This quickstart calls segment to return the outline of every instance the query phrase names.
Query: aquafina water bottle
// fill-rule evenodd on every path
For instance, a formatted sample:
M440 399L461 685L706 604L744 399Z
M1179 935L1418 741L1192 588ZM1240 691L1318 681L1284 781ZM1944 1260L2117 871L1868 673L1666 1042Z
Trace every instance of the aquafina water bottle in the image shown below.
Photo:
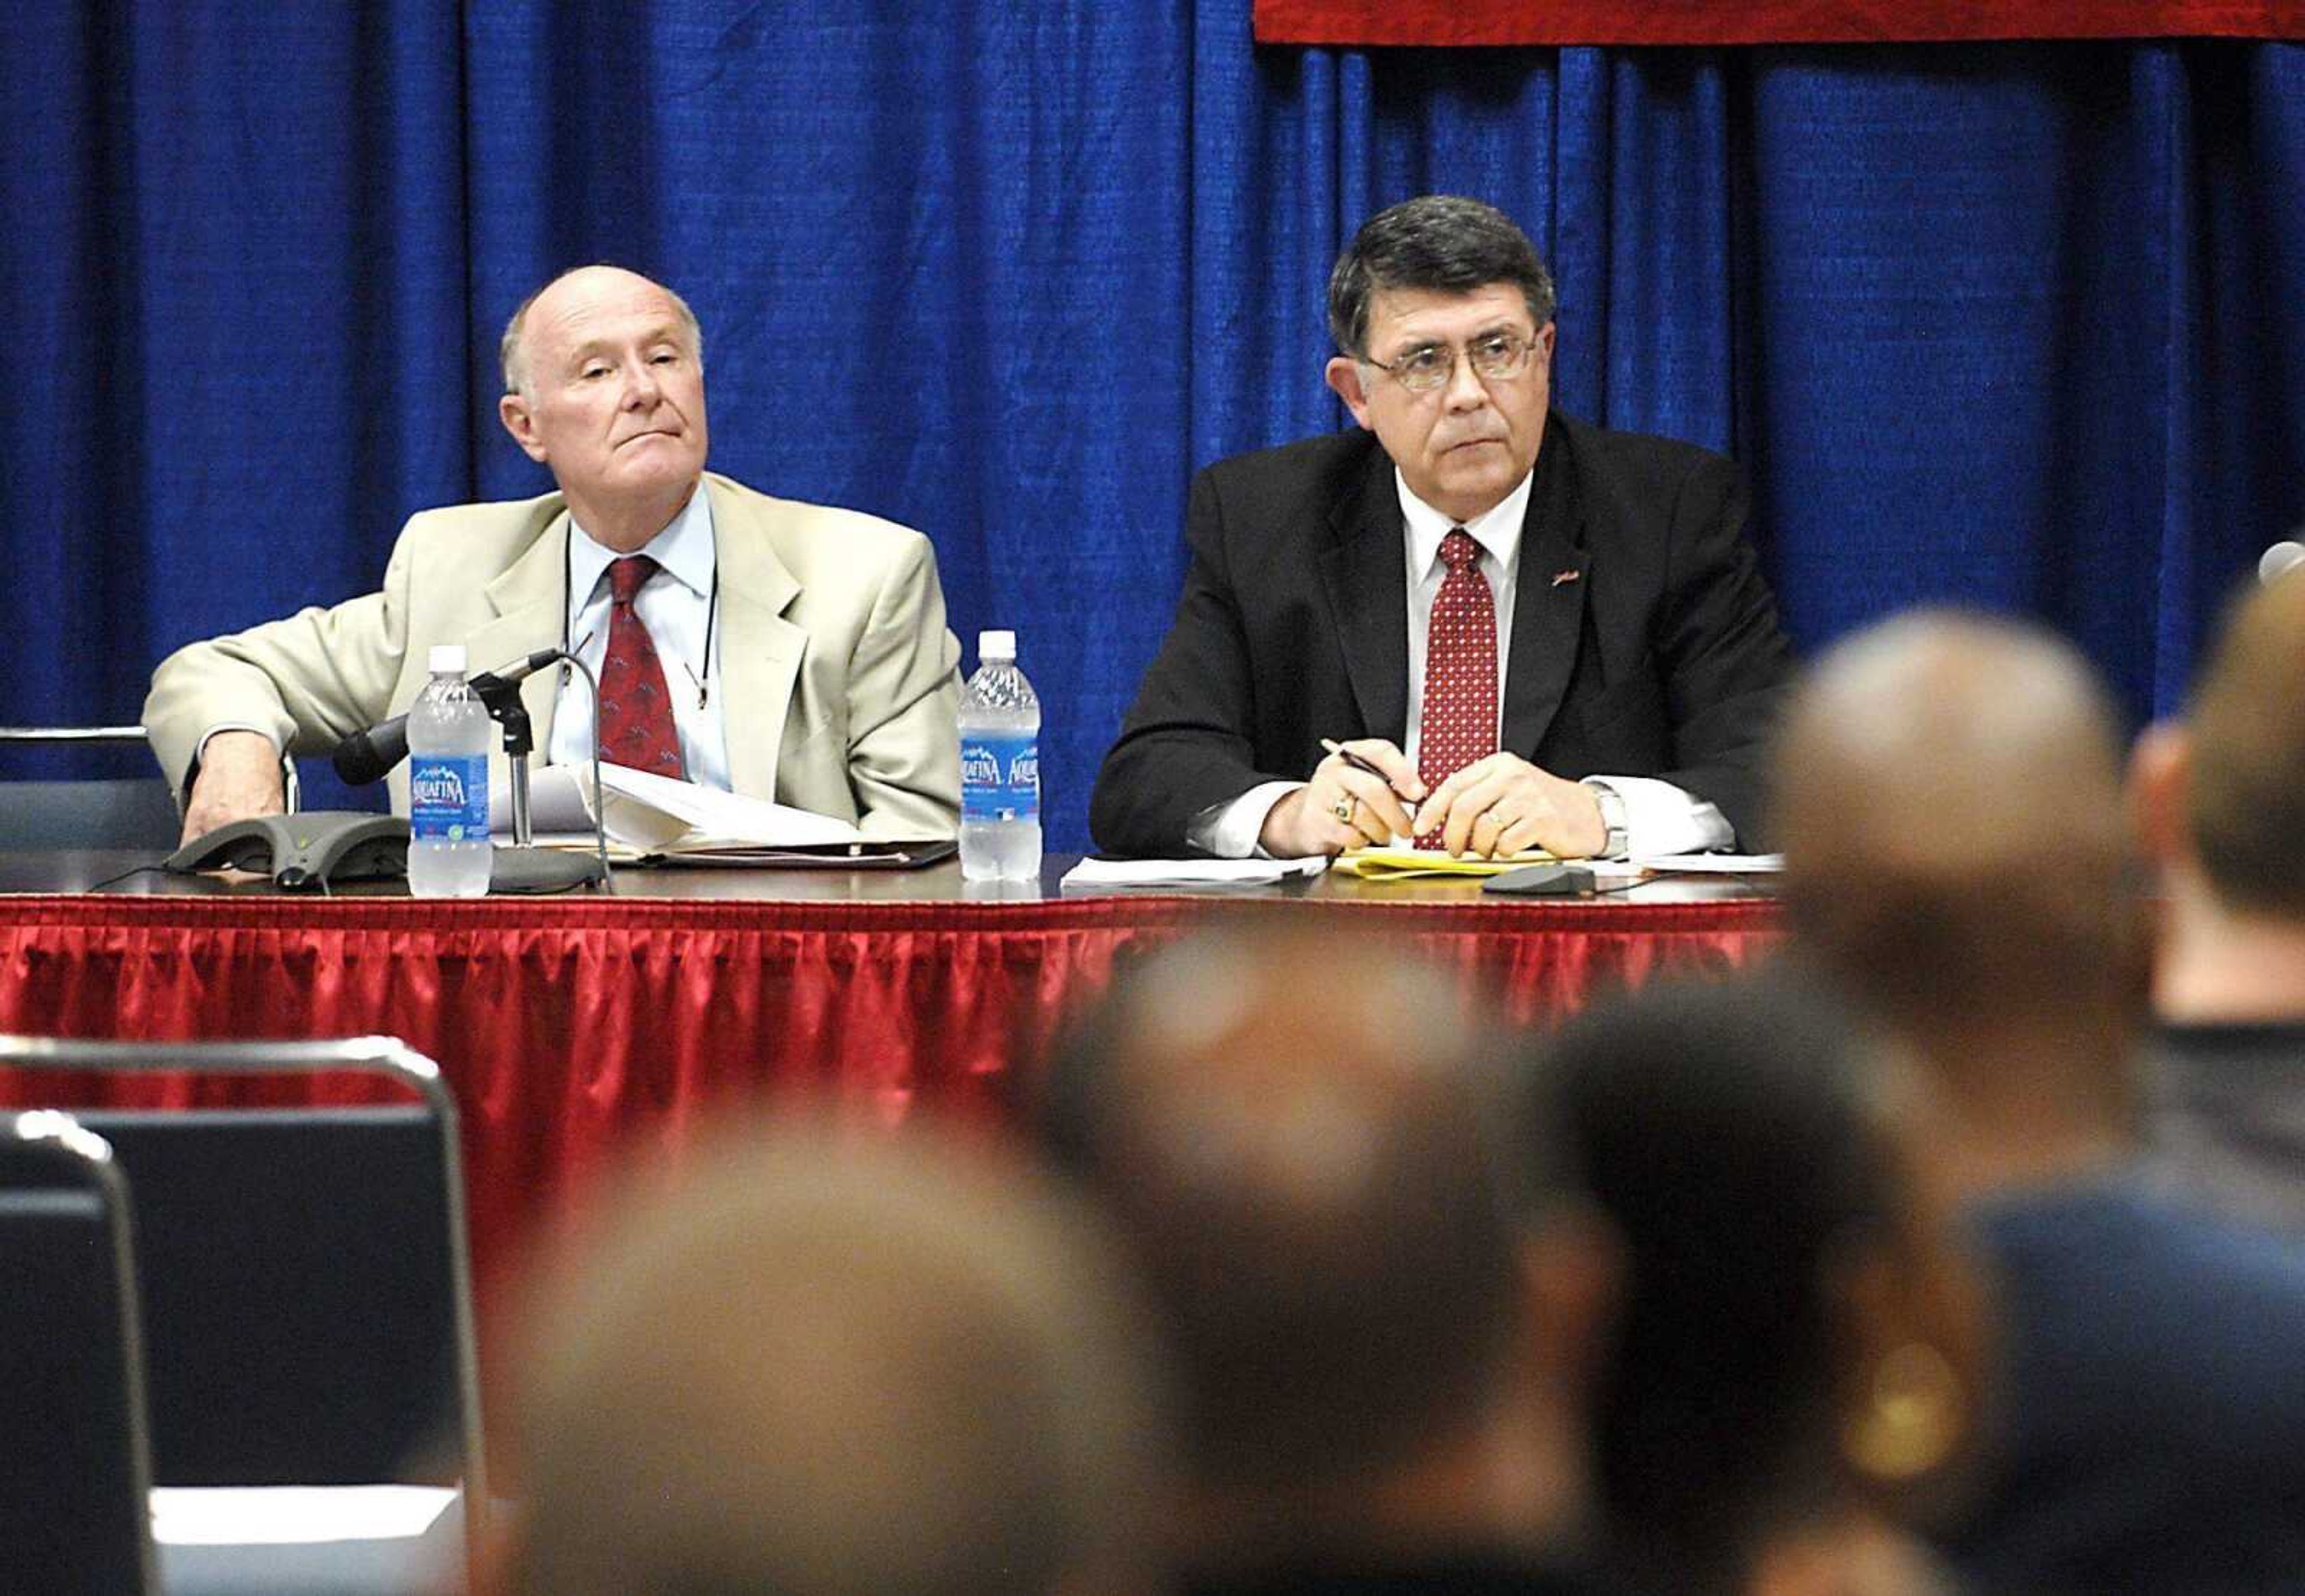
M468 897L485 895L491 877L488 758L491 717L465 679L466 650L460 643L431 647L428 661L431 677L411 707L406 729L411 764L411 842L408 855L408 879L411 896Z
M962 773L962 816L959 847L964 879L1038 881L1042 849L1037 743L1041 722L1039 700L1017 665L1016 636L1013 631L990 630L979 632L979 668L964 687L957 721Z

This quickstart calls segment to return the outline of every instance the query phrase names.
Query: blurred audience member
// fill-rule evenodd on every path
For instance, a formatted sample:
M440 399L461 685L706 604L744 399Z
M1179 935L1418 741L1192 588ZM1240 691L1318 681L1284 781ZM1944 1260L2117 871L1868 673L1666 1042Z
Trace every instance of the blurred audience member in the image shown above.
M914 1136L856 1145L788 1128L723 1152L669 1196L649 1197L542 1297L524 1366L515 1485L525 1507L505 1549L502 1590L515 1596L999 1596L1148 1590L1146 1490L1159 1456L1140 1346L1145 1337L1093 1222L1042 1190L1024 1169L982 1164Z
M1588 1490L1584 1388L1613 1265L1553 1150L1512 1136L1503 1069L1482 1049L1470 1006L1391 942L1329 931L1251 941L1205 932L1136 966L1050 1072L1042 1109L1052 1149L1101 1198L1144 1271L1178 1367L1186 1468L1178 1515L1195 1592L1360 1596L1612 1590L1586 1564Z
M1951 1588L1896 1518L1905 1502L1955 1469L1977 1406L1977 1312L1970 1269L1918 1176L1921 1142L1935 1128L1927 1096L1854 1038L1849 1015L1820 992L1781 980L1663 985L1594 1009L1562 1028L1537 1071L1536 1112L1570 1125L1593 1194L1624 1240L1629 1261L1620 1328L1601 1385L1595 1423L1603 1499L1626 1539L1657 1556L1673 1590L1775 1596L1895 1596Z
M1951 1117L1931 1163L1961 1198L1993 1265L2003 1349L1997 1470L1948 1543L1986 1591L2191 1592L2293 1588L2305 1571L2305 1388L2295 1350L2305 1344L2305 1271L2296 1252L2148 1191L2134 1153L2131 1055L2145 1005L2148 937L2122 818L2115 726L2103 692L2073 651L2043 632L1981 617L1923 613L1887 623L1830 650L1797 697L1780 750L1780 814L1789 917L1809 950L1901 1035L1945 1091Z
M1846 641L1817 662L1782 733L1776 810L1788 828L1785 890L1790 918L1811 951L1947 1079L1961 1133L1945 1151L1965 1189L1989 1190L2098 1170L2129 1157L2135 1108L2130 1057L2144 1013L2148 938L2120 798L2118 745L2109 704L2080 657L2047 634L1976 615L1916 611Z
M2165 906L2154 992L2160 1022L2150 1128L2156 1169L2182 1189L2257 1220L2305 1233L2305 580L2292 576L2252 591L2235 612L2183 725L2156 727L2141 739L2132 766L2135 804L2146 847L2158 866Z

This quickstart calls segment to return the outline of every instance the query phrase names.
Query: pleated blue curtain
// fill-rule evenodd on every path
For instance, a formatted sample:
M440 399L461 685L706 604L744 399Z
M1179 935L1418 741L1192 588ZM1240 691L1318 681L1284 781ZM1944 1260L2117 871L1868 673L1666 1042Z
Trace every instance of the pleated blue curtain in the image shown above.
M1189 473L1212 459L1343 422L1320 379L1326 269L1350 230L1382 204L1425 190L1480 193L1522 220L1561 281L1558 402L1587 418L1726 448L1755 475L1756 536L1803 648L1907 603L1949 598L2045 617L2085 646L2139 717L2174 706L2230 583L2304 513L2305 50L2205 42L1731 50L1307 50L1252 47L1246 0L820 5L733 0L414 0L368 4L85 0L0 15L0 65L19 88L18 157L0 166L0 267L26 341L0 397L0 544L20 598L0 650L0 722L131 719L152 663L180 642L373 588L397 525L418 507L549 486L497 424L496 338L520 297L562 266L608 259L664 277L704 321L715 466L770 491L856 506L921 527L936 541L957 631L1013 625L1048 703L1043 759L1051 846L1083 848L1087 783L1174 603Z

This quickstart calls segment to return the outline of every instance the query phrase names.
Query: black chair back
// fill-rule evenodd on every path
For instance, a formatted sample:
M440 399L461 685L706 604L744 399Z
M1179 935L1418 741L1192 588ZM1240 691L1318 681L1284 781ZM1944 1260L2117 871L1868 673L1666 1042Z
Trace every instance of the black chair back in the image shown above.
M51 1596L118 1596L157 1590L149 1508L150 1481L128 1194L107 1147L60 1114L0 1115L0 1540L1 1581L24 1580Z
M460 1476L458 1338L439 1123L426 1108L380 1108L74 1112L82 1124L110 1142L128 1176L140 1225L140 1276L146 1316L155 1472L162 1485L452 1483Z
M377 1106L174 1109L75 1108L75 1117L112 1143L131 1192L139 1246L156 1482L171 1486L413 1482L464 1484L468 1527L486 1505L477 1376L454 1106L434 1065L386 1038L333 1043L145 1044L0 1040L0 1069L26 1066L131 1075L183 1071L202 1074L353 1074L390 1077L417 1100Z

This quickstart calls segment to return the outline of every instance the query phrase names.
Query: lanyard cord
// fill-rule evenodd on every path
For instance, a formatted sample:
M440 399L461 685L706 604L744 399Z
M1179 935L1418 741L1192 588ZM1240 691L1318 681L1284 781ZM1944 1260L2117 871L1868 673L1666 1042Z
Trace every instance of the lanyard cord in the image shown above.
M708 592L708 605L702 671L683 662L697 691L697 705L700 711L707 708L717 615L719 575L716 547L711 581ZM592 639L590 632L581 642L572 646L570 637L573 616L573 542L575 530L573 520L564 542L564 588L561 646L565 653L574 653Z

